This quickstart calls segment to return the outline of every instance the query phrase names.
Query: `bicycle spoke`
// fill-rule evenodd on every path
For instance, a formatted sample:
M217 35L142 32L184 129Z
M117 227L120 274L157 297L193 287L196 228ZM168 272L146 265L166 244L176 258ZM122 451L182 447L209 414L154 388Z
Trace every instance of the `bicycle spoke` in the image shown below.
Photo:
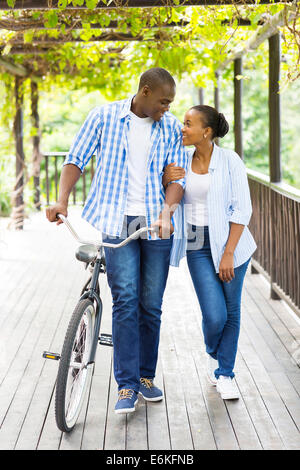
M85 392L90 376L91 372L88 367L88 363L92 346L93 330L94 308L90 303L82 312L79 322L76 328L75 336L73 342L69 364L66 371L67 375L64 397L64 413L67 426L72 426L76 420L80 411L84 397Z

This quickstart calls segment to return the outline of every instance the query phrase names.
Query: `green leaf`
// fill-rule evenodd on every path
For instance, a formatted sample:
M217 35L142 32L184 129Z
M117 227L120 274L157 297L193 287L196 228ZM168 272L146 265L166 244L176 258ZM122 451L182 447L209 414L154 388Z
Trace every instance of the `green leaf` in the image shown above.
M59 0L58 3L58 7L61 9L65 9L67 6L67 2L68 4L67 0Z
M86 5L88 9L93 9L97 6L98 0L86 0Z
M51 10L44 13L45 25L46 27L50 28L54 28L56 27L58 22L58 18L57 14L55 10Z
M32 31L26 31L24 34L24 43L31 43L34 36L34 32Z
M7 55L9 54L12 47L12 44L7 44L4 48L2 54L3 55Z

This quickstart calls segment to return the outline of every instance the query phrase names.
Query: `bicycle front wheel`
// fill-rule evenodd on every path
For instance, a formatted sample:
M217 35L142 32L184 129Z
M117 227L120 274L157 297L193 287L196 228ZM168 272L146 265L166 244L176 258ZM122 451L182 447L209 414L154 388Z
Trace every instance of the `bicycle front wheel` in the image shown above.
M93 372L93 364L88 364L93 341L95 318L95 310L93 302L87 298L78 303L72 315L65 338L61 355L57 378L55 404L55 413L57 425L60 430L64 432L70 432L75 425L82 407L86 392L88 390Z

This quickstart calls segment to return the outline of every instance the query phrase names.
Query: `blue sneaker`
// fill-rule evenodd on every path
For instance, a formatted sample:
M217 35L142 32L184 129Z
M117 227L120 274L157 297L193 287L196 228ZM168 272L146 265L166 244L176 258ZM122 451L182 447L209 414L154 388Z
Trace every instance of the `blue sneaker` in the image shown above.
M134 412L135 410L135 406L138 401L138 397L136 392L134 390L130 389L121 389L118 394L119 396L118 400L115 407L115 413L120 414Z
M154 379L141 378L140 381L140 389L139 393L141 393L143 397L146 401L159 401L163 399L163 393L159 388L154 385L153 380Z

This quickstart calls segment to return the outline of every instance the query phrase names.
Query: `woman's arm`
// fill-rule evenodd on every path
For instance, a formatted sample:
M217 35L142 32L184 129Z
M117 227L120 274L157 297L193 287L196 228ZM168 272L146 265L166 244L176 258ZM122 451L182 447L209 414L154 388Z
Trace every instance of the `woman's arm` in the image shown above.
M222 282L230 282L234 277L234 252L240 238L243 232L245 225L238 224L231 222L230 225L230 231L226 246L220 263L219 270L219 276Z
M166 190L166 188L170 182L176 181L181 179L185 177L185 172L184 168L175 166L177 164L173 163L171 163L165 167L163 176L162 181L164 187Z
M219 269L219 276L222 281L229 282L234 278L234 252L245 227L247 226L250 220L252 212L252 206L246 169L245 165L238 155L235 154L230 171L231 187L232 191L231 198L231 205L232 213L229 220L230 224L230 232L220 264Z

